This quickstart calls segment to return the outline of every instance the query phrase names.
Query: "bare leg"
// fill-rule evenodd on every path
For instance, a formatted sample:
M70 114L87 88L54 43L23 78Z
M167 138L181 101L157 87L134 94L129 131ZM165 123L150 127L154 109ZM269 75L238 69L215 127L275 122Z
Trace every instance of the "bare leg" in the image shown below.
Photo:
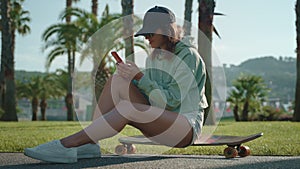
M101 116L109 112L113 109L114 109L116 104L117 105L120 101L121 100L130 100L131 102L145 104L149 105L149 104L148 100L144 97L144 95L140 93L139 89L133 84L129 81L116 74L113 74L106 83L100 96L98 102L98 106L95 110L93 114L93 120L95 120ZM94 141L90 140L91 141L86 143L95 143L98 141Z
M74 147L82 145L90 142L95 141L114 136L124 128L128 124L133 126L139 129L144 134L150 137L154 140L162 144L174 147L184 147L190 144L193 136L193 131L189 123L185 117L176 113L168 111L147 105L140 104L134 103L133 105L127 101L120 101L116 108L95 120L94 119L93 123L83 130L75 134L62 139L61 141L64 146L69 147Z
M140 93L139 89L130 82L117 75L112 75L109 79L105 85L101 94L98 101L98 106L99 110L94 112L93 117L93 119L97 119L98 117L107 113L110 111L118 104L121 99L124 100L130 100L131 102L145 104L149 104L145 97Z

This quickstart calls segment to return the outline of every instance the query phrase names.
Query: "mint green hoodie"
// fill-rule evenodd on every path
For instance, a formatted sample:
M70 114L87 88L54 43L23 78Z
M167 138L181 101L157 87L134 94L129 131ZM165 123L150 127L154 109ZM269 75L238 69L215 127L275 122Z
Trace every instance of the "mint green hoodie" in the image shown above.
M176 44L174 55L170 58L165 58L162 54L154 58L148 57L146 60L146 68L144 71L144 76L137 83L138 88L147 96L151 105L179 113L187 113L202 110L208 106L206 98L204 93L205 89L206 74L205 65L203 61L198 53L196 48L191 44L191 39L186 38Z

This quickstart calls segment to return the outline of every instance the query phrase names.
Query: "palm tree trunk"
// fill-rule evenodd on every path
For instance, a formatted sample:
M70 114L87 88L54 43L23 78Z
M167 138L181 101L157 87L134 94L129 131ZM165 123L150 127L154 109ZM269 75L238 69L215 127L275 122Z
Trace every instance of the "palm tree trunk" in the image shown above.
M73 7L72 6L72 0L66 0L66 9ZM69 15L67 16L66 17L66 23L70 23L71 21L71 16Z
M98 76L100 76L100 74L99 69L100 65L97 65L98 60L94 59L93 64L92 77L95 77L95 86L93 90L93 92L95 96L96 97L93 97L92 103L92 107L95 108L95 105L97 105L97 102L102 90L100 90L98 83ZM97 17L98 15L98 0L92 0L92 14ZM90 116L86 118L89 119L93 120L93 116L94 116L93 114ZM94 37L92 37L92 41L94 41ZM94 53L93 56L94 56L98 55ZM92 112L94 112L94 109L93 110Z
M212 58L211 60L212 52L212 44L211 46L212 40L213 26L212 24L213 20L213 16L215 5L215 1L213 0L198 0L199 4L199 9L198 26L199 30L198 35L198 50L204 61L206 66L207 73L207 77L205 87L205 93L208 101L209 107L205 109L205 124L210 125L215 125L216 123L216 119L215 114L213 110L212 103L213 103L212 98L212 88L211 84L213 83L212 80Z
M41 118L42 121L46 121L47 120L46 115L47 103L46 99L42 99L40 103Z
M239 109L238 105L235 105L233 111L234 116L235 120L236 121L240 121L238 113L238 109Z
M121 5L122 3L122 13L124 17L123 19L125 44L125 55L127 59L133 61L134 63L134 53L133 36L133 0L122 0Z
M68 51L68 81L68 85L67 94L65 98L65 102L67 110L67 120L69 121L73 121L74 119L74 115L73 100L73 96L72 92L73 90L72 86L73 78L73 70L74 72L73 65L73 58L70 51Z
M3 111L4 110L5 102L4 104L5 98L5 92L6 94L5 88L4 73L4 71L1 71L0 74L0 107ZM1 70L3 70L2 67Z
M242 117L241 121L248 121L248 117L249 107L249 101L245 101L242 113Z
M1 15L2 23L1 21L2 33L2 47L1 56L4 60L1 61L1 68L5 68L0 70L2 71L2 76L4 72L4 85L5 90L4 101L4 114L1 118L1 120L10 121L18 121L17 115L16 112L16 100L14 74L14 36L13 31L11 25L11 21L9 13L10 4L10 0L2 0L1 3Z
M98 0L92 0L92 14L95 14L93 15L98 16Z
M8 55L3 52L6 50L3 50L7 47L5 47L6 43L5 42L3 42L7 40L3 40L3 38L6 36L2 36L2 49L1 52L2 52L1 57L1 62L0 79L0 107L3 111L5 106L4 100L5 102L5 92L6 94L5 87L4 71L5 69L6 57L4 56Z
M6 90L5 99L5 108L6 106L5 112L11 114L9 115L11 120L16 121L18 120L17 116L16 107L16 102L15 77L15 70L14 58L15 40L15 31L12 31L12 43L11 47L12 53L11 57L7 57L7 66L4 73L5 73L5 85Z
M73 106L73 95L72 93L68 93L66 97L65 98L65 102L67 109L67 119L68 121L72 121L74 120L74 116L73 113L74 113L73 109L74 111Z
M38 106L38 98L33 98L32 101L32 121L37 121Z
M95 77L95 87L93 89L93 93L95 96L92 100L92 107L93 109L91 114L89 114L87 113L86 119L91 120L93 120L94 113L93 113L97 104L98 99L101 93L102 89L100 90L99 88L98 81L97 79L100 73L98 71L99 66L97 64L98 60L94 59L93 60L93 65L92 76L90 77ZM97 17L98 15L98 0L92 0L92 14ZM94 41L94 37L92 35L92 42ZM96 54L93 54L93 56L96 56Z
M65 98L65 102L67 110L67 120L69 121L73 121L74 119L74 117L73 112L74 114L73 104L72 85L73 79L72 74L73 76L73 62L74 62L72 57L71 50L69 49L67 50L68 60L68 72L69 76L68 83L68 87L67 94ZM66 0L66 9L71 8L72 6L72 1L74 0ZM71 22L71 16L67 16L66 18L66 22L67 24Z
M186 0L185 3L185 8L184 19L184 23L183 27L184 33L185 36L190 35L191 35L191 28L192 10L193 0Z
M1 57L1 63L0 78L0 107L3 111L5 108L5 102L4 104L5 98L5 92L6 94L5 87L4 71L5 67L4 64L6 61L5 62L6 58L5 59L6 54L2 54ZM4 44L2 40L2 42L2 48L3 50L4 48L3 46L6 46L4 45L3 44ZM1 51L4 52L4 50ZM3 39L3 36L2 37Z
M296 84L295 101L295 106L294 111L293 120L299 122L300 120L300 0L297 0L295 9L296 11L296 22L297 42L297 50L296 48L297 56L297 75Z

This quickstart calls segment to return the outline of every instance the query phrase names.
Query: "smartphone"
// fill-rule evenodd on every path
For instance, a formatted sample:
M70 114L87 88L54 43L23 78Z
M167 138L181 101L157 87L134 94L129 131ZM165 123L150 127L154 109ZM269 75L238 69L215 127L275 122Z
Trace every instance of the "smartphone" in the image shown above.
M112 52L111 53L115 59L117 63L122 63L123 62L121 58L120 57L117 52L114 51Z

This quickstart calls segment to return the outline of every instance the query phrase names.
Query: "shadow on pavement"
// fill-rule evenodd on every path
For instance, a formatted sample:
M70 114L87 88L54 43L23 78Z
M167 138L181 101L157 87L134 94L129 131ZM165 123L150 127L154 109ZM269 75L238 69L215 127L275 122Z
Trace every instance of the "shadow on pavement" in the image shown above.
M89 159L84 159L78 160L78 162L77 163L67 164L58 164L45 162L35 163L29 163L16 165L12 165L0 166L0 169L39 169L41 168L46 169L50 168L63 169L75 169L99 167L110 166L121 164L131 163L135 162L152 161L167 159L173 157L158 157L154 156L148 157L132 157L128 156L128 157L117 156L111 155L113 156L106 156L101 158Z
M0 161L0 169L70 169L76 169L87 168L91 169L96 168L105 168L110 169L125 168L129 169L136 168L161 168L176 169L180 168L203 169L211 168L216 169L251 169L255 168L272 169L279 169L283 168L292 169L300 168L300 157L292 157L270 156L251 156L247 158L242 158L226 159L222 156L208 156L186 155L159 155L161 156L135 155L122 156L114 155L105 155L101 158L89 159L84 159L80 160L76 163L68 164L59 164L44 162L37 160L32 159L27 157L20 153L15 153L4 154L3 152Z

